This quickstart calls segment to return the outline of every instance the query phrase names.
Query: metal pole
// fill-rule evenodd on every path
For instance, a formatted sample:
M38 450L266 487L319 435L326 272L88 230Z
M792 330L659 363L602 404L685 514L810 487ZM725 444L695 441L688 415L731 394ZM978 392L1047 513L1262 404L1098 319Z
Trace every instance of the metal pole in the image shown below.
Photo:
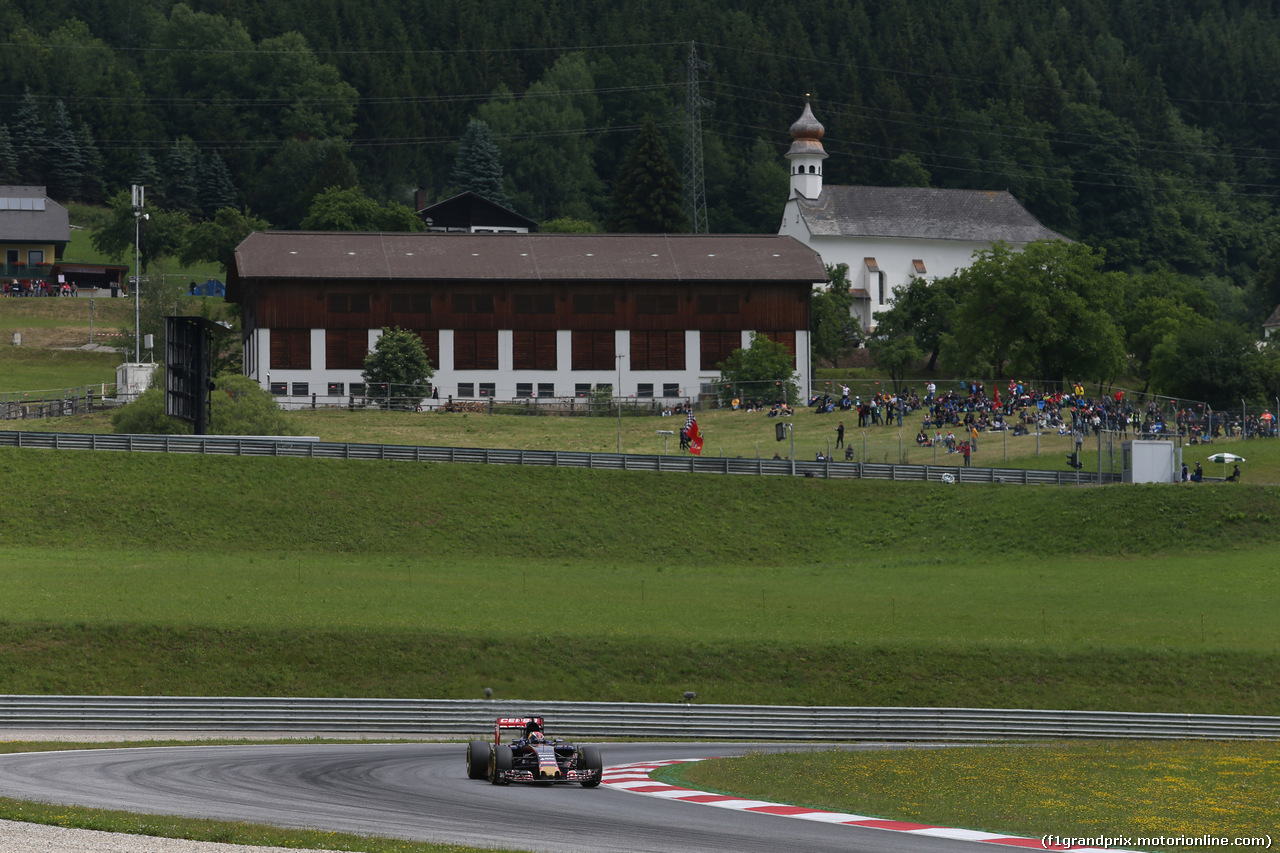
M617 443L617 451L620 455L622 451L621 431L622 433L621 412L622 395L621 382L621 361L624 355L616 355L617 375L618 376L616 393L618 398L618 420Z
M795 477L795 448L794 441L793 424L787 423L787 428L790 441L791 476Z
M135 363L140 362L140 310L139 303L140 281L140 250L139 246L141 217L139 211L135 207L135 266L134 289L135 313Z
M1098 438L1098 484L1102 485L1102 430L1100 426L1097 434Z
M135 275L134 279L135 321L135 363L140 362L140 298L141 280L140 257L140 223L144 215L142 211L145 204L145 187L141 185L131 185L131 199L135 220Z

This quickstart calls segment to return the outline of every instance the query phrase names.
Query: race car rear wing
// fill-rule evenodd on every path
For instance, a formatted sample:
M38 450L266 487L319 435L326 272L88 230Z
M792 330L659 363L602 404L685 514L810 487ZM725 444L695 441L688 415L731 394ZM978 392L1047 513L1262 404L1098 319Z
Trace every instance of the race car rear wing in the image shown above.
M530 717L519 717L497 718L495 725L495 744L500 744L502 730L507 729L518 729L523 731L529 723L536 723L540 730L542 728L544 721L542 717L528 716Z

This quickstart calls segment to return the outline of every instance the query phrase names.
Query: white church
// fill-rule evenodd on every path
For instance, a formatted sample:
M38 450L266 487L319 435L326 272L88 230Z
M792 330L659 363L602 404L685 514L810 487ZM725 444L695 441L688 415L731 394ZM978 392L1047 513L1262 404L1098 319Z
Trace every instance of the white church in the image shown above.
M790 161L790 191L779 234L794 237L819 253L825 265L847 264L854 300L853 312L865 333L874 327L873 313L890 307L895 290L914 278L937 279L969 266L975 253L1002 241L1016 249L1038 240L1068 239L1041 224L1008 191L847 186L824 186L823 162L828 156L821 141L825 131L806 102L802 115L789 129L793 142L785 157Z

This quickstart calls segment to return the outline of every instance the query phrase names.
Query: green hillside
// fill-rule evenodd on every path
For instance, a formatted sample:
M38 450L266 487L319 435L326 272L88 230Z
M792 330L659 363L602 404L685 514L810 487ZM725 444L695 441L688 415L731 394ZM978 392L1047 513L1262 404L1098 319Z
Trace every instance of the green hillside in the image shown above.
M1125 487L1103 488L969 487L949 490L923 484L677 475L284 459L247 459L4 450L0 462L5 481L24 484L7 503L8 522L0 533L8 594L0 608L0 692L477 697L489 686L501 698L669 701L692 688L703 702L942 705L1271 713L1277 702L1274 551L1280 494L1268 487Z
M775 232L786 193L786 134L809 92L826 130L826 178L830 183L1009 190L1047 226L1105 250L1115 268L1138 269L1149 263L1195 278L1232 319L1260 322L1279 300L1270 257L1280 169L1272 156L1269 111L1280 69L1280 17L1266 4L1166 3L1157 15L1141 2L1023 4L1004 0L946 0L893 4L817 0L801 8L710 0L633 4L572 0L549 7L512 0L443 0L423 7L379 0L359 5L141 0L124 16L83 0L12 0L3 10L12 45L0 65L11 95L0 117L12 134L13 180L47 184L56 199L100 203L141 179L153 207L206 218L221 206L248 210L279 228L297 228L316 193L328 186L359 186L373 198L409 204L417 187L430 203L458 191L454 154L471 119L485 120L500 151L506 191L517 211L540 222L564 218L601 224L610 212L611 189L646 114L656 119L676 163L684 156L690 70L697 68L700 96L715 104L701 113L709 231Z

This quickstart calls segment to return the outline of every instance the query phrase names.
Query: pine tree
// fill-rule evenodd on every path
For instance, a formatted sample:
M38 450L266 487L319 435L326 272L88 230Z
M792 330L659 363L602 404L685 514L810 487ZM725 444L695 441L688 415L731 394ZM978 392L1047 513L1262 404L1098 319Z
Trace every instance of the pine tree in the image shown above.
M665 142L653 118L647 114L642 122L640 133L618 173L612 197L613 210L605 224L606 230L623 233L682 233L688 231L689 226L684 207L681 180L675 165L667 153Z
M199 210L199 153L189 141L184 139L174 142L166 153L161 197L165 206L171 209L193 213Z
M18 183L18 159L7 126L0 124L0 184L7 185Z
M493 141L489 125L482 120L473 119L469 123L458 150L451 179L460 191L471 191L491 202L510 209L512 203L505 190L499 149Z
M130 172L130 184L139 185L147 188L148 193L156 193L160 185L159 171L154 158L146 149L138 149L135 155L133 166ZM159 201L158 197L155 201Z
M18 178L21 183L27 185L44 185L46 181L45 162L45 144L46 128L34 96L28 87L13 119L11 130L13 146L18 159Z
M200 209L205 217L213 217L219 209L238 208L238 194L230 172L221 156L215 152L209 152L200 157L198 180Z
M89 128L82 124L77 134L77 139L84 166L79 198L88 204L105 204L107 197L104 176L105 163Z
M345 143L326 141L324 145L323 157L306 187L305 194L308 200L313 200L324 191L335 188L345 190L356 189L361 185L356 169L347 156L347 147Z
M47 164L48 191L51 196L65 200L79 199L84 176L84 161L70 115L62 100L57 100L48 133Z

